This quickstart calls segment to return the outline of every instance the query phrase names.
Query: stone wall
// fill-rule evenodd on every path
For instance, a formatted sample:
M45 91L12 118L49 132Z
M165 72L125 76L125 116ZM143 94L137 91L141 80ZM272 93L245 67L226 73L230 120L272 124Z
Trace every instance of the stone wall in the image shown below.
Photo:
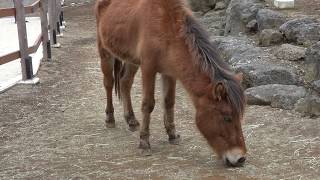
M318 19L305 16L303 18L291 17L289 15L271 8L264 0L231 0L228 5L224 10L213 8L208 8L207 1L192 1L191 4L197 2L199 6L193 6L195 11L201 11L205 14L199 18L204 24L212 35L211 40L228 63L233 67L235 71L241 71L244 75L243 85L246 90L249 104L268 105L278 108L298 111L302 113L319 116L320 110L320 90L320 23Z

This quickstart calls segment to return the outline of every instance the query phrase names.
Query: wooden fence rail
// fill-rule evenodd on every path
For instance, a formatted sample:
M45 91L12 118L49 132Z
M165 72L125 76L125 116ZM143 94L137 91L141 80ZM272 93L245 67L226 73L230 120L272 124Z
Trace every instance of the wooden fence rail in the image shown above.
M37 1L32 4L28 6L24 7L24 10L26 14L30 14L35 13L38 8L40 8L40 0ZM4 17L15 16L16 12L16 8L14 7L15 8L11 8L1 9L0 7L0 17Z
M32 4L26 7L23 5L21 0L13 0L14 4L14 8L0 9L0 18L3 17L15 16L17 25L19 41L19 50L5 55L0 57L0 65L13 61L21 57L21 64L22 74L23 80L28 80L33 78L32 59L29 55L37 51L41 43L43 48L43 60L51 60L51 46L50 42L53 42L53 46L57 44L56 36L56 32L62 23L63 19L61 19L62 13L60 0L38 0ZM26 14L36 13L35 12L40 9L41 27L41 33L38 37L36 41L29 48L28 45L26 23ZM49 24L48 21L48 14L49 16ZM48 32L50 35L50 40L49 37ZM59 1L59 3L56 2Z

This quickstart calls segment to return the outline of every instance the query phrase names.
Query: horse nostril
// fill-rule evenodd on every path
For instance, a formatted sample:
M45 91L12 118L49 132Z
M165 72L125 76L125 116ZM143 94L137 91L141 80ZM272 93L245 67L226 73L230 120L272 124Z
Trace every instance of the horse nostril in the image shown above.
M226 165L230 167L233 167L233 164L230 162L228 158L226 158Z
M246 158L245 157L241 157L238 161L239 164L243 164L245 162Z

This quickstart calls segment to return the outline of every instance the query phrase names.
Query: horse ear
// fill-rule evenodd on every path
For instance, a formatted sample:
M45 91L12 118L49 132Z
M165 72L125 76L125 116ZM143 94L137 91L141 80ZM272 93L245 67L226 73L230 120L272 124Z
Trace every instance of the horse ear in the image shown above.
M241 84L243 80L243 74L244 73L240 72L235 75L235 79Z
M227 92L224 82L221 82L221 81L217 83L214 88L214 97L215 97L220 101L227 96Z

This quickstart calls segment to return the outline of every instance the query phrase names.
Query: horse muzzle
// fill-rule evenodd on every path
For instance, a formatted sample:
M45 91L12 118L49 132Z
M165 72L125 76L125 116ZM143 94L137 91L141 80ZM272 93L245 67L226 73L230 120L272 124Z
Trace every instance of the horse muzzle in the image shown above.
M224 163L229 167L239 167L243 166L246 160L245 154L244 154L242 150L238 148L235 148L231 150L226 152L223 156Z

